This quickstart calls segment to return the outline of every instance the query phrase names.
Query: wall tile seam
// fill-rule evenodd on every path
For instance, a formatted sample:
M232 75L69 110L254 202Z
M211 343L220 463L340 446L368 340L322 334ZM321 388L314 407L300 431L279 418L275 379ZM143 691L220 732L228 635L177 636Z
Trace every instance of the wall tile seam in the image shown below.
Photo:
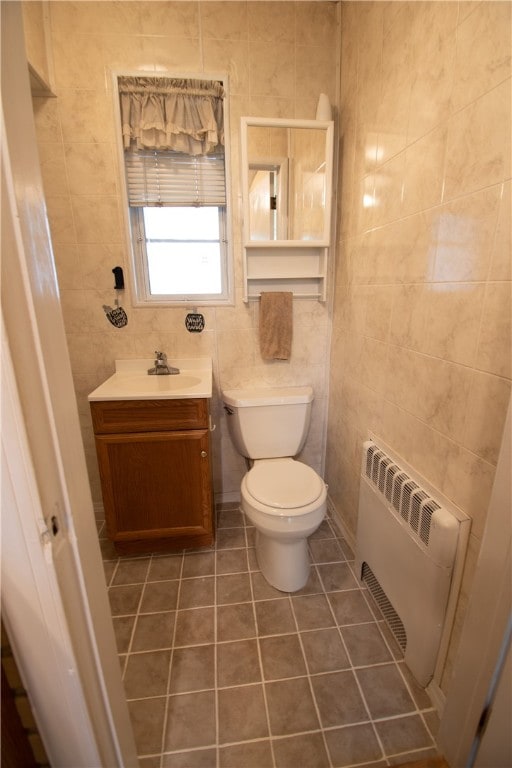
M341 233L342 238L339 242L339 246L345 244L351 241L356 240L364 235L383 230L392 225L408 221L424 213L428 214L447 207L452 204L496 188L502 188L502 194L505 185L511 181L512 177L506 177L497 182L472 189L470 191L447 198L434 205L425 207L411 213L394 218L388 221L350 232L345 234ZM502 201L501 196L496 206L501 207ZM364 181L366 174L355 181Z
M419 423L443 439L447 444L447 449L463 451L477 461L488 467L492 471L496 469L496 464L476 452L451 436L450 434L443 432L418 416L414 412L391 400L377 390L375 390L365 383L364 385L368 390L375 393L385 403L405 413ZM356 426L356 431L362 430L363 433L374 431L378 432L378 427L370 424L363 428L358 419L346 418L342 416L340 421L348 427L352 425ZM362 383L354 378L353 383L359 386ZM350 412L357 414L357 411L353 410ZM387 442L390 442L388 437Z
M413 141L408 141L397 151L389 155L383 163L377 164L365 172L363 176L359 177L361 179L383 168L401 155L405 153L427 137L438 131L444 126L448 129L450 123L459 115L476 104L483 98L499 88L508 81L512 80L512 76L510 75L491 88L475 98L470 102L449 113L445 118L423 134L414 137ZM356 97L354 112L357 112L357 106L359 102ZM446 139L445 146L445 152L448 143ZM379 101L377 109L382 105ZM356 119L356 126L360 123ZM356 134L361 132L356 130Z
M450 366L487 375L508 382L512 381L512 377L502 374L498 374L493 371L490 371L477 365L472 365L456 361L416 349L402 344L398 344L390 340L384 340L380 338L363 333L352 332L349 337L359 336L363 339L368 339L371 341L376 341L381 344L392 349L405 351L426 359L435 360L440 363Z

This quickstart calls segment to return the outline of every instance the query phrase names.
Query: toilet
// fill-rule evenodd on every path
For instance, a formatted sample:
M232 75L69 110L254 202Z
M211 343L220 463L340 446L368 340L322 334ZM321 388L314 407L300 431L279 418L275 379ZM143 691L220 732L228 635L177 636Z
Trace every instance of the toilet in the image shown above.
M230 437L239 453L251 461L251 467L242 480L241 489L241 508L256 529L256 553L259 567L268 582L280 591L295 592L307 583L310 568L307 539L320 525L325 516L327 495L324 481L312 468L294 458L303 447L309 427L313 390L310 386L266 389L235 389L222 392Z

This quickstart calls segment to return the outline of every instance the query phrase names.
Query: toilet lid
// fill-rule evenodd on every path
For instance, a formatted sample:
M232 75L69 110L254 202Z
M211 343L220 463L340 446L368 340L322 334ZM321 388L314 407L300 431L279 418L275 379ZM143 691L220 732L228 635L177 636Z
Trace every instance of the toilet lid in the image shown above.
M321 494L324 487L323 481L313 469L301 462L290 459L261 461L256 463L246 476L247 491L260 503L269 506L282 509L288 509L304 507L315 501Z

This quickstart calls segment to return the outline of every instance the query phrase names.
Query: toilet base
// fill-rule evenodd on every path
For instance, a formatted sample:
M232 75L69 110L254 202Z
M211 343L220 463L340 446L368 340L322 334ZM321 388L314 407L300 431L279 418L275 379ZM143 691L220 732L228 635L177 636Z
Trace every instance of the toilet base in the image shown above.
M256 530L256 553L258 564L264 577L270 585L283 592L294 592L303 588L308 581L310 569L309 555L306 538L284 539L271 538Z

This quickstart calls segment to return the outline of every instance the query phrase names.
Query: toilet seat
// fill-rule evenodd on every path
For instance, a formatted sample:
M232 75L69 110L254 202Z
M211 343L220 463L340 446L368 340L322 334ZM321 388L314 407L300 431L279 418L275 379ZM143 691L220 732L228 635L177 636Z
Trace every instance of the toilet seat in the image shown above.
M304 508L309 506L319 499L325 489L323 481L313 469L299 461L288 458L258 460L245 477L247 491L257 502L269 508L268 512L272 513L272 508L276 509L275 514L282 514L279 510L286 510L286 514L290 516L304 514Z

